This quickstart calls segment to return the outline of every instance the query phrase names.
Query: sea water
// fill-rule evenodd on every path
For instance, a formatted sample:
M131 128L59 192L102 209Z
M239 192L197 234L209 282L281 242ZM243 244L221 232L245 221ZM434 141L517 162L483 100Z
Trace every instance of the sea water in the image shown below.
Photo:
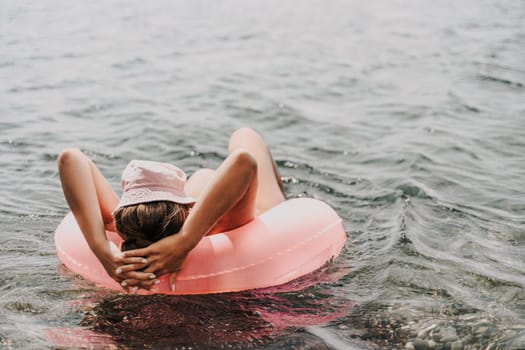
M523 1L499 0L289 1L117 1L92 2L3 0L0 9L0 348L11 349L68 347L177 348L299 348L516 349L525 347L525 12ZM307 196L328 202L343 219L348 241L341 256L318 272L281 288L233 294L190 297L139 297L107 292L72 274L60 264L54 252L53 231L68 210L60 186L55 163L61 148L78 147L91 157L117 190L122 168L133 158L175 162L190 174L200 167L216 167L226 155L227 135L240 126L251 126L263 135L272 149L289 198Z

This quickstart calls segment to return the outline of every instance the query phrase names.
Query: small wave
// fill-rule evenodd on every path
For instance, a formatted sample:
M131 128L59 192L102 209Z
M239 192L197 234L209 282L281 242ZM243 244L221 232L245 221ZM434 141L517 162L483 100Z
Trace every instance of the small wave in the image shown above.
M147 65L148 62L144 59L140 57L136 57L123 62L121 62L112 64L112 67L119 70L129 70L134 68L138 66L142 66Z
M425 190L423 185L415 182L410 182L412 183L404 183L396 187L396 190L399 190L401 193L401 197L404 198L415 198L428 199L432 199L433 197L427 193L427 192L431 191L429 189Z
M40 91L47 91L60 90L71 89L88 86L94 85L98 84L95 81L78 79L80 80L64 80L51 84L32 85L22 86L15 86L7 90L7 92L16 94L20 93Z
M523 83L516 81L487 74L479 74L479 76L478 76L480 80L490 82L497 83L508 86L518 88L524 88L525 86Z

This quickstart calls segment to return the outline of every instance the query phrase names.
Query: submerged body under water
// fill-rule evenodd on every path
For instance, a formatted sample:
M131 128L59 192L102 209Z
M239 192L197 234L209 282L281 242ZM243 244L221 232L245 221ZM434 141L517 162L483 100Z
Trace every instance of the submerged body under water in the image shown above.
M161 2L116 1L89 4L45 1L34 2L5 2L0 5L0 236L0 349L106 347L188 348L419 349L520 349L525 347L525 46L525 9L520 1L380 1L374 2L342 1L223 1ZM225 155L227 136L235 128L248 125L260 131L271 146L289 197L311 196L329 203L342 218L349 239L340 257L322 270L282 288L198 297L128 296L102 290L66 270L56 259L52 232L68 211L57 177L56 158L63 147L79 147L93 159L117 190L121 171L131 158L174 162L191 173L201 167L216 167Z

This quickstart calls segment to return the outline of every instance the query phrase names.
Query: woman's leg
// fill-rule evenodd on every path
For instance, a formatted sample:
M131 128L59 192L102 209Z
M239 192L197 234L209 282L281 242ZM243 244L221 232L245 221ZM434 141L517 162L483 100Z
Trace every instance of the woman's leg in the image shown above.
M188 180L185 186L185 193L190 196L198 200L202 192L205 187L211 180L215 174L215 170L207 168L201 168L194 173Z
M256 207L258 214L262 213L266 211L285 200L282 182L278 173L276 165L272 157L268 147L260 135L250 128L240 128L233 133L230 139L229 146L229 152L239 149L243 149L249 152L257 161L257 171L258 189L256 199Z

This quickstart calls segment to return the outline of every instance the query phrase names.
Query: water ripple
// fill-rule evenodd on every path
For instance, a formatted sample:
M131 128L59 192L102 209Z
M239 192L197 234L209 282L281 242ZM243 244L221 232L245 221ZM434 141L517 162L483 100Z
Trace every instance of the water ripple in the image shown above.
M153 4L116 0L100 3L10 3L3 7L0 39L4 42L0 66L0 154L0 254L5 264L0 273L0 347L54 348L49 336L61 334L68 343L92 338L99 345L123 346L106 335L78 328L82 318L128 305L127 316L133 315L135 299L109 295L79 277L65 271L55 257L52 232L68 210L60 188L55 161L64 147L78 147L91 157L117 190L122 169L131 158L175 162L191 173L201 167L216 167L227 154L227 137L236 127L251 126L259 130L270 144L289 197L313 196L330 204L341 216L349 239L340 258L316 276L319 286L298 284L295 291L276 290L247 295L229 295L163 300L178 316L195 321L163 340L161 336L149 345L166 345L179 333L181 346L211 344L194 333L218 338L215 345L268 348L345 346L349 348L420 348L435 342L435 348L523 348L525 269L523 250L525 244L524 121L523 10L521 4L509 0L430 3L426 1L330 2L160 2ZM143 347L149 319L137 317L130 324L144 327L137 340ZM155 307L139 299L139 309L155 313ZM272 323L262 317L273 314Z

